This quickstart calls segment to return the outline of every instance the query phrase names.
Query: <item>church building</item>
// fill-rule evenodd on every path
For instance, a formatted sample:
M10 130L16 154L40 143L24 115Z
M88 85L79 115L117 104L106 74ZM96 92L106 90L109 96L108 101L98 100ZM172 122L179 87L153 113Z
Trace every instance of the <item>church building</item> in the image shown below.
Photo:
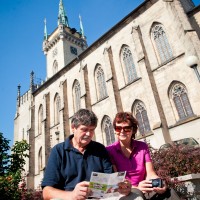
M14 121L14 141L27 140L31 147L25 168L28 188L39 188L51 148L58 143L62 142L71 134L70 121L75 112L81 108L87 108L93 111L99 117L94 139L106 146L116 140L112 125L112 121L116 113L120 111L131 111L138 121L139 127L135 140L144 140L157 149L162 145L179 139L192 137L200 143L200 13L200 6L195 7L191 0L146 0L109 30L92 44L88 47L80 16L80 31L70 27L64 5L64 1L60 0L59 4L58 25L51 34L47 33L46 22L44 30L43 51L46 57L46 79L39 85L35 84L33 71L30 75L30 86L26 94L21 94L19 85L18 87L16 115Z

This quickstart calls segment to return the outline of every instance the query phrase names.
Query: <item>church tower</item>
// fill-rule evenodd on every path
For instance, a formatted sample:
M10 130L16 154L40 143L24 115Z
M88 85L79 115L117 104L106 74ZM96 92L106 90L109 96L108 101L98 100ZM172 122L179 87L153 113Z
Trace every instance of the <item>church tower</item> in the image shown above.
M49 36L47 32L47 29L46 18L44 22L45 24L44 32L43 51L46 56L47 74L47 79L51 78L51 77L72 61L75 58L80 54L87 48L87 44L86 39L83 32L83 28L81 18L80 19L80 32L78 32L75 28L71 28L69 25L68 18L66 14L62 0L60 0L59 5L58 22L58 26Z

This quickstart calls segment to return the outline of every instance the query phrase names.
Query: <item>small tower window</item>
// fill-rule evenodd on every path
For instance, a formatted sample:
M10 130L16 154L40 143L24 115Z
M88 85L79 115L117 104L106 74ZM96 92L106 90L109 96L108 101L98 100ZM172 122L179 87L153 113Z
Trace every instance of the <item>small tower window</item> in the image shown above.
M58 71L58 65L57 61L54 61L53 66L53 75L57 73Z

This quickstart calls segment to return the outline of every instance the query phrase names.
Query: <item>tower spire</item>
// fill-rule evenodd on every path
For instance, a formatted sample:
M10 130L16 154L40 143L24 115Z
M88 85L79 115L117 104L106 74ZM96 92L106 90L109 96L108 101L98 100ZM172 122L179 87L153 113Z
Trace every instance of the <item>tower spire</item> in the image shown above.
M21 89L20 83L17 88L17 107L20 107L20 95L21 97L20 92L20 87Z
M31 93L34 92L34 73L35 72L31 71L30 76L30 87Z
M79 13L80 25L80 33L82 38L84 38L84 31L82 22L81 15Z
M68 19L65 13L63 2L64 1L60 0L59 7L58 21L58 25L67 25L65 26L69 27Z
M47 40L48 38L47 30L46 23L46 17L44 20L44 40Z

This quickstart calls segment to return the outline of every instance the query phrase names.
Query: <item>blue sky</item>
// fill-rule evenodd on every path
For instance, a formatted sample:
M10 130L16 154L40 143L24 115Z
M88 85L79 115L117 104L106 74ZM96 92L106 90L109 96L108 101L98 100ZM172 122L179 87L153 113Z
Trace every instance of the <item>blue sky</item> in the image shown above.
M14 120L16 108L17 88L19 83L21 86L21 95L29 89L30 79L30 72L33 70L37 79L35 80L45 79L46 73L46 62L45 57L42 51L42 44L44 32L44 17L47 21L47 30L50 34L57 26L57 20L59 0L0 0L0 40L1 38L0 47L0 115L0 132L2 132L7 139L11 140L10 144L13 144ZM90 45L139 5L144 1L142 0L63 0L64 5L68 18L70 27L75 28L79 31L79 14L81 15L85 34L87 38L88 45ZM200 0L194 0L195 5L199 4Z

